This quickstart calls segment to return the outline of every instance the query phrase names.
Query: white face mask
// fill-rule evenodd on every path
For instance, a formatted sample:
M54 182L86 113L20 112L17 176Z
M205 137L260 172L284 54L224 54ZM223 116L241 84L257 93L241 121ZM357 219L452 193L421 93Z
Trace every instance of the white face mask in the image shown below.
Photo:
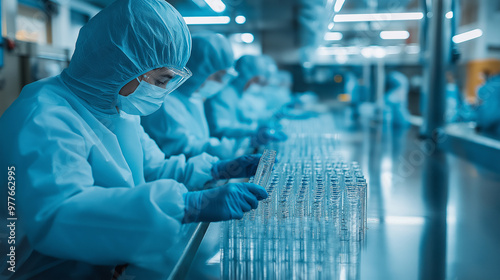
M225 85L222 83L211 80L206 80L202 87L198 89L197 93L201 95L203 97L208 99L209 98L215 95L221 91L224 87Z
M153 85L143 80L136 79L139 81L139 85L133 93L128 96L118 95L118 108L129 114L133 115L137 115L144 116L149 115L153 113L159 109L163 103L166 96L169 92L169 90Z
M255 94L256 95L260 95L263 91L263 87L255 83L252 83L245 91L245 93Z

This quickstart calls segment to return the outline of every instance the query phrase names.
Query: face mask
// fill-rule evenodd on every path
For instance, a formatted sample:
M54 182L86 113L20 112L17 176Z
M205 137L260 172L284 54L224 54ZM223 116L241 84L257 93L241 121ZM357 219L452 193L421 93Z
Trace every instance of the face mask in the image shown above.
M202 97L207 98L209 98L215 95L219 92L224 88L224 84L211 80L209 80L204 83L204 85L197 91Z
M131 94L127 96L118 95L118 105L119 109L129 114L133 115L137 115L144 116L149 115L153 113L159 109L163 103L165 98L169 91L160 87L151 84L143 80L136 79L139 81L139 85L135 91Z
M245 93L255 94L257 95L261 94L263 90L262 86L258 85L258 84L253 83L246 89Z

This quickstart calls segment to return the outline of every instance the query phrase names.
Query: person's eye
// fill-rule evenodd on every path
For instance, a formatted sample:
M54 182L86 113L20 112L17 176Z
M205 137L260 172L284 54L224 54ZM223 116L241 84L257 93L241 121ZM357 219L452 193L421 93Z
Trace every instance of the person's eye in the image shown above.
M162 78L162 79L157 82L161 84L161 85L165 85L169 82L175 77L173 76L169 75Z

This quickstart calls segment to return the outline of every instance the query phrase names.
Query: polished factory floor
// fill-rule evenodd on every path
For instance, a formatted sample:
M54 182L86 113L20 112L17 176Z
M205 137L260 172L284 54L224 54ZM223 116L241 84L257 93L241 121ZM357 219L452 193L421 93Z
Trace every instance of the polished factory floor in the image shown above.
M398 128L364 119L352 121L342 113L337 113L338 127L344 127L339 134L340 149L344 151L348 160L354 160L359 162L369 183L368 212L368 230L360 251L357 265L341 272L341 279L454 279L500 279L500 175L464 159L442 151L432 141L419 139L417 127Z

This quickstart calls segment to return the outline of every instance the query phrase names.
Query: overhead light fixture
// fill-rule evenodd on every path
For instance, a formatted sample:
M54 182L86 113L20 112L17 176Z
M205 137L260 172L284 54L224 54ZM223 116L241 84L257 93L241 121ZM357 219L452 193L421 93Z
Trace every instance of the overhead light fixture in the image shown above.
M220 0L204 0L211 9L216 12L219 13L223 12L226 8L226 5Z
M366 58L371 58L373 55L373 49L369 47L366 47L361 50L361 54Z
M373 51L374 57L378 58L382 58L386 56L387 54L385 49L381 47L374 47L374 53Z
M450 11L446 13L445 16L448 20L449 19L453 18L454 14L453 11Z
M383 31L379 34L381 38L386 40L393 39L408 39L410 35L411 34L407 31Z
M339 32L326 32L324 36L324 40L329 41L335 41L342 40L343 36L343 34Z
M319 55L327 56L334 55L356 55L360 53L360 48L356 46L351 46L347 47L319 47L315 52Z
M421 20L423 17L423 13L419 12L413 13L384 13L362 14L337 14L334 18L334 22L357 22L378 21L394 21L417 20Z
M345 47L346 54L351 55L356 55L360 53L360 48L356 46L348 46L350 47Z
M401 53L402 51L402 47L400 46L389 46L385 47L385 49L386 55L396 55Z
M317 54L319 55L326 56L342 54L344 54L346 53L342 51L341 52L340 47L319 47L316 51Z
M202 25L207 24L205 25L214 24L228 24L230 21L230 17L226 16L207 16L203 17L184 17L186 24L191 25Z
M409 44L411 45L407 45L405 49L406 53L411 54L419 54L420 52L420 46L416 44Z
M251 33L243 33L242 32L241 37L242 42L249 44L253 42L254 40L254 35Z
M480 29L475 29L470 31L453 36L452 40L453 40L454 43L460 43L464 42L481 37L483 35L483 31Z
M244 24L246 21L246 17L242 15L238 15L237 17L236 15L235 22L238 24Z
M381 58L385 57L387 53L386 53L385 49L379 46L368 46L370 47L366 47L361 50L361 54L366 58L370 58L374 57L377 58Z
M337 0L334 7L334 11L337 13L340 12L340 11L342 8L344 4L345 0Z
M316 51L316 55L329 56L344 56L357 55L361 54L366 58L382 58L391 55L397 55L401 53L404 47L400 46L387 46L385 47L379 46L357 47L359 46L337 47L319 47Z
M332 23L331 21L328 25L328 29L331 30L333 29L334 25L333 21Z
M349 57L348 56L344 54L339 54L341 55L336 55L335 58L336 62L340 64L345 64L349 59Z

